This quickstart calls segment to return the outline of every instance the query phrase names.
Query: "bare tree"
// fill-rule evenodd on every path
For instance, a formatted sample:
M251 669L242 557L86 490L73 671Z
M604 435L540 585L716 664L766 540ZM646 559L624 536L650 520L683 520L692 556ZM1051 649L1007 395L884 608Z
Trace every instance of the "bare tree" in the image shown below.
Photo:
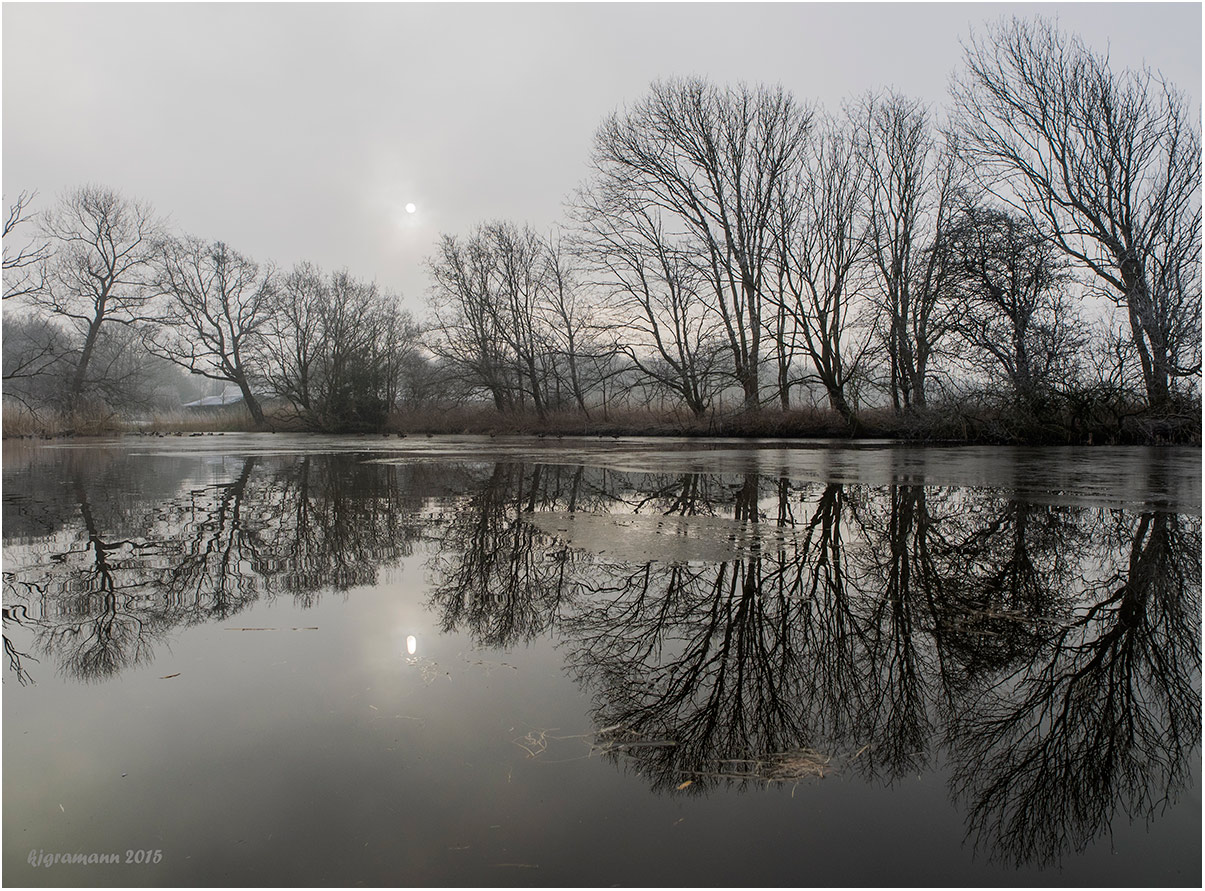
M44 264L50 254L50 245L46 240L32 239L13 251L11 244L18 228L32 221L36 215L28 210L37 193L22 191L9 207L3 226L3 300L34 294L41 288L44 278Z
M56 392L69 368L71 349L66 333L43 316L30 313L14 313L6 309L2 329L2 345L4 398L15 400L31 411L55 403Z
M925 406L929 362L949 326L942 310L946 278L941 241L958 181L957 151L948 139L942 145L935 139L929 113L919 101L891 92L868 95L856 109L859 151L868 173L867 204L868 247L878 279L879 299L886 327L884 339L890 364L890 391L895 411Z
M1024 212L1072 258L1092 271L1108 295L1126 310L1150 408L1160 410L1171 406L1174 382L1200 373L1200 134L1185 97L1149 69L1114 71L1107 56L1090 51L1079 38L1065 35L1049 22L1011 19L965 44L966 71L953 87L954 103L968 154L986 187Z
M264 329L276 308L273 273L218 240L212 243L189 237L165 242L158 266L158 287L169 299L147 342L152 352L204 377L236 384L256 425L264 425L263 409L250 384L257 370Z
M400 310L396 295L381 290L376 284L357 280L344 270L329 275L322 309L316 384L318 401L311 420L324 430L376 430L382 427L390 410L395 407L401 388L399 376L404 365L402 359L412 350L416 329L408 315Z
M162 225L146 204L125 199L111 189L88 185L66 193L41 221L41 229L53 249L44 285L31 295L33 302L77 331L81 343L65 400L70 411L79 407L85 397L92 362L101 334L113 324L132 324L144 319L147 303L153 294L153 266L162 236Z
M544 280L546 292L544 315L548 345L559 390L561 377L567 377L567 385L579 410L588 417L587 393L601 382L607 361L615 356L619 348L613 336L608 339L595 318L595 310L581 281L578 261L559 233L549 237L546 243ZM563 375L560 365L562 359L565 366Z
M698 418L706 413L720 384L719 373L724 367L720 353L724 349L720 319L708 310L698 291L706 286L693 259L666 233L662 217L654 208L640 204L627 196L614 194L602 183L581 190L575 200L574 213L578 223L575 247L598 286L608 296L627 337L623 349L629 361L657 388L672 392Z
M408 314L400 310L396 296L341 270L328 275L310 264L302 264L279 280L279 303L264 331L267 356L266 378L274 394L290 402L293 416L307 426L331 432L380 430L398 401L403 387L402 377L416 348L418 328Z
M486 225L481 233L491 245L494 262L492 273L494 306L499 318L497 332L506 345L514 363L515 377L531 400L538 417L543 418L546 412L547 357L540 318L540 311L545 297L546 248L540 236L527 226L521 228L510 222L500 221Z
M497 220L478 226L466 239L444 235L429 267L434 284L436 335L432 345L435 353L454 365L472 388L488 391L499 411L531 406L542 419L551 408L561 408L570 400L587 415L588 379L596 385L608 374L606 365L616 351L594 323L574 262L558 236L543 237L530 227Z
M774 198L780 183L795 172L812 116L781 88L749 87L719 88L699 79L655 82L648 95L625 114L613 113L597 131L593 156L595 204L631 218L652 208L648 221L631 220L632 224L651 226L666 249L696 265L702 286L699 295L719 318L731 356L734 377L742 389L746 408L755 409L760 405L759 373L762 361L763 307L773 243Z
M973 347L972 364L982 357L989 372L1003 377L1017 405L1033 410L1038 399L1069 378L1074 356L1083 343L1075 310L1065 289L1071 278L1065 262L1052 244L1025 219L1000 210L968 203L951 222L946 247L962 310L957 327L959 335Z
M447 361L469 386L488 391L498 411L514 408L516 384L513 373L513 355L501 330L503 324L496 296L495 270L497 262L493 245L482 226L466 239L446 234L441 237L436 255L427 262L433 282L434 312L434 336L431 346L436 355Z
M289 401L300 412L309 412L315 404L318 355L320 348L322 307L326 299L322 272L316 266L306 263L297 266L279 280L279 305L267 328L268 377L273 393Z
M862 225L867 173L857 153L852 134L830 119L808 145L802 177L782 184L778 201L776 233L776 270L779 284L776 300L783 314L792 319L802 347L827 394L831 407L849 422L854 418L846 393L847 381L855 372L868 343L865 338L856 343L853 328L859 298L866 285L863 268L867 261L866 230ZM787 408L786 380L780 382L783 392L783 408Z

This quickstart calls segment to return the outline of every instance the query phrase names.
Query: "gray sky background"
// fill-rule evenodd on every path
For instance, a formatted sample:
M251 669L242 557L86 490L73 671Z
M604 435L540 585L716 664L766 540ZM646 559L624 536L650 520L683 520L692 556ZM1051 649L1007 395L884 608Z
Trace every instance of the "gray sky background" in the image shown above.
M3 191L10 202L21 189L38 189L37 210L64 189L87 183L103 184L150 203L180 231L225 240L242 252L286 267L303 260L350 271L403 294L405 307L422 314L428 286L423 264L440 232L465 232L479 221L505 217L546 230L562 218L562 202L585 175L593 132L606 113L640 98L653 78L698 74L719 82L780 83L802 100L818 101L834 112L848 98L882 85L943 105L949 76L961 64L960 38L1003 15L1047 15L1098 49L1109 48L1116 67L1150 64L1200 104L1202 11L1198 3L1158 4L808 4L126 4L3 3Z

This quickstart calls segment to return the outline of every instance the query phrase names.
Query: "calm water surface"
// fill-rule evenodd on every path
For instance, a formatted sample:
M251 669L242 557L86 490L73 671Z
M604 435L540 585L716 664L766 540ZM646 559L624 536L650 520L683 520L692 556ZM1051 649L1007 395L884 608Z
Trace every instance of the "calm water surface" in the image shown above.
M734 441L407 439L229 435L4 446L3 880L9 885L1169 885L1201 884L1200 728L1201 460L1199 449L937 449ZM29 865L62 854L118 854L119 863Z

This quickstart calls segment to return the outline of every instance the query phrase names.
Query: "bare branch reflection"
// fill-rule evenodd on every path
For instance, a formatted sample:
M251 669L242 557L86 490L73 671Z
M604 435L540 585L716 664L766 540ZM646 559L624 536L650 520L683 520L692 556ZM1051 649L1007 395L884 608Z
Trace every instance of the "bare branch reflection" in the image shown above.
M886 784L927 769L952 767L951 793L967 807L972 835L997 858L1048 864L1105 832L1117 807L1133 818L1150 817L1183 787L1199 743L1200 519L1192 516L1032 504L1008 491L926 487L902 480L884 487L801 484L769 477L614 475L509 465L496 467L482 490L458 504L433 566L445 630L468 630L482 646L509 646L555 628L570 672L593 697L597 742L608 757L646 776L655 789L703 792L716 785L793 781L840 769ZM621 559L578 538L565 539L522 517L541 511L591 510L600 516L695 517L709 535L725 517L745 530L727 559ZM629 524L633 535L650 535L652 527Z
M20 555L20 568L5 573L5 648L10 671L22 684L30 680L25 664L34 652L49 656L64 676L100 681L153 659L155 645L181 627L227 619L259 602L287 594L303 606L313 606L323 593L375 583L380 568L409 555L422 533L423 490L446 488L427 470L368 462L356 455L249 457L148 474L128 457L109 455L111 475L80 464L78 453L67 449L50 460L35 457L45 472L24 478L25 486L6 484L5 507L17 527L44 531L5 540ZM44 490L30 485L53 480Z
M1116 552L1126 557L1085 579L1080 605L1031 658L972 697L951 731L954 789L969 805L971 834L998 857L1042 864L1054 862L1067 850L1080 850L1107 829L1116 809L1133 818L1150 818L1184 790L1200 739L1200 525L1198 519L1161 513L1115 516L1108 537Z
M440 610L443 630L468 629L481 646L503 649L531 639L550 628L567 592L574 557L566 547L556 548L553 540L523 520L523 514L565 506L568 510L587 509L597 502L584 477L584 469L497 463L479 488L452 505L443 523L438 551L429 563L433 584L430 600Z
M424 549L431 606L444 632L466 632L479 647L505 649L554 635L567 671L590 697L595 742L609 758L666 792L779 782L798 783L839 771L868 783L892 784L926 770L945 774L976 846L1004 862L1049 864L1105 835L1116 818L1151 819L1188 789L1200 742L1201 519L1195 515L1035 503L1016 489L925 486L902 464L886 485L821 484L753 473L630 473L576 465L434 462L394 464L351 453L174 459L93 452L91 464L71 449L29 456L25 473L5 473L4 645L9 676L27 685L33 661L46 658L66 677L99 681L146 662L178 628L227 619L280 596L308 608L327 595L377 583L382 570ZM1176 484L1152 461L1149 488L1162 492Z

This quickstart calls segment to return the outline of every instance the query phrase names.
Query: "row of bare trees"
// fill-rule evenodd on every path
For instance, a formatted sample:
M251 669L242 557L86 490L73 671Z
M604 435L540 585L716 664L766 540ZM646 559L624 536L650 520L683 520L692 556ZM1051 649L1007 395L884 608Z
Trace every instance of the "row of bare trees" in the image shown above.
M1200 394L1200 117L1179 92L1148 70L1114 70L1108 59L1047 22L1012 19L970 39L944 114L892 90L866 94L833 114L799 101L780 86L719 86L700 79L660 81L638 102L607 117L596 133L589 175L571 199L565 228L548 236L508 221L485 222L466 235L442 235L429 262L434 307L425 332L377 285L302 264L287 273L244 256L224 243L171 235L149 207L102 188L79 188L31 220L31 194L19 195L4 224L4 394L71 413L90 403L129 404L155 391L154 376L170 366L236 387L256 424L264 425L263 397L286 407L280 414L320 430L371 429L406 400L483 401L501 411L606 413L609 407L660 406L702 417L724 407L788 409L823 402L856 430L859 410L880 405L904 416L937 402L986 402L1031 417L1101 402L1167 414Z
M444 362L447 376L467 390L484 392L499 411L530 407L542 419L549 408L573 407L588 415L590 405L603 391L619 345L602 335L595 318L599 308L587 306L584 293L575 280L564 244L555 236L545 238L528 227L501 222L478 226L467 238L444 235L429 265L438 298L434 311L434 335L428 340L433 353Z
M69 415L99 403L111 408L146 407L150 378L170 366L236 388L256 425L266 423L261 400L275 398L308 426L330 430L376 428L402 397L417 350L418 328L393 295L342 270L328 274L307 263L285 273L247 257L225 243L172 234L149 206L105 188L89 186L70 191L35 219L30 212L31 194L22 194L9 210L5 238L27 223L37 233L23 248L5 257L4 394L31 407L51 407Z
M483 225L467 239L445 236L433 261L438 349L502 409L530 402L539 413L550 403L543 391L564 382L581 409L607 375L703 416L730 390L745 409L798 404L801 388L827 396L828 406L853 422L856 405L886 404L899 413L974 390L1004 394L1011 405L1034 413L1063 389L1097 387L1163 412L1197 389L1200 370L1200 142L1197 122L1182 95L1150 71L1113 70L1108 59L1047 23L1013 19L971 40L944 119L920 101L889 91L867 94L833 115L798 101L781 87L718 86L697 78L657 82L641 101L608 117L596 132L589 177L570 202L570 233L552 242L505 222ZM1090 307L1099 294L1119 308L1116 320Z

